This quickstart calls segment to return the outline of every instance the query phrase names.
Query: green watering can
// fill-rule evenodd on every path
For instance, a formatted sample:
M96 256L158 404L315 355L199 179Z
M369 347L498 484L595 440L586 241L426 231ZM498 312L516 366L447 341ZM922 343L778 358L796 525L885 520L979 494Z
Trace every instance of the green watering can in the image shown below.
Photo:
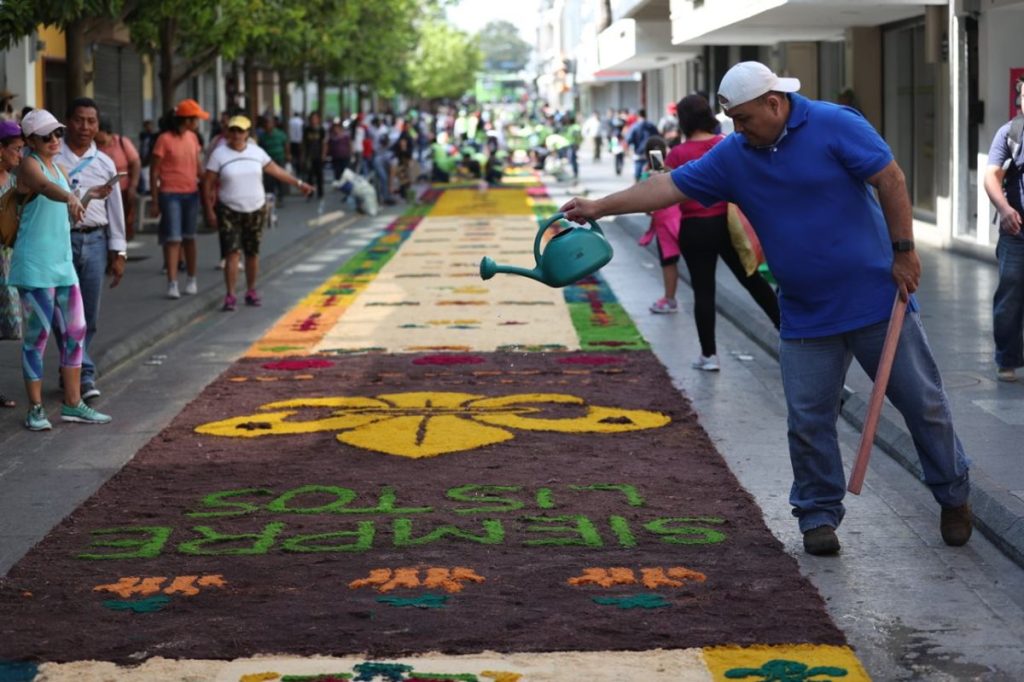
M534 248L536 267L531 270L519 267L496 264L490 257L484 257L480 264L480 275L485 281L498 273L515 274L528 277L555 288L564 287L592 274L612 260L613 251L598 224L589 219L590 229L571 227L558 233L549 241L543 255L540 250L542 236L551 225L566 218L563 213L556 213L540 228L535 239Z

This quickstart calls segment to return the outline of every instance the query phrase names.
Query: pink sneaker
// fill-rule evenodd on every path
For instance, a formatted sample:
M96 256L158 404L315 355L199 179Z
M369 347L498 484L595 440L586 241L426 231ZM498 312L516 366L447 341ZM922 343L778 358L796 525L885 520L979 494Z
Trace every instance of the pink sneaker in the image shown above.
M650 312L657 314L672 314L678 312L678 305L675 299L660 298L655 303L650 306Z
M229 294L225 296L222 311L234 311L236 308L237 300L234 295Z
M253 289L249 289L245 296L245 304L249 306L261 306L261 299L257 291Z

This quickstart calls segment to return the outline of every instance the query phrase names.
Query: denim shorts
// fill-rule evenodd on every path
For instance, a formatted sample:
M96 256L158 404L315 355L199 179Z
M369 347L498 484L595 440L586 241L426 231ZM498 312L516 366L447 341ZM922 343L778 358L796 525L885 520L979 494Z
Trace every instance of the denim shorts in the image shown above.
M194 240L197 230L199 207L199 192L191 193L159 193L159 205L161 215L159 229L159 244L178 243L184 240Z

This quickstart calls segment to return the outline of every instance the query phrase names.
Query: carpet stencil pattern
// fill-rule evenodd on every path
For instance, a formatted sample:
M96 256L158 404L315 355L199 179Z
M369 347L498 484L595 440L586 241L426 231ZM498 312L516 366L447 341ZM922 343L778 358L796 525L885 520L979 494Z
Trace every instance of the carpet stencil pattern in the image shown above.
M34 547L0 584L0 680L457 680L491 682L558 680L868 680L817 593L764 524L759 508L737 481L600 274L559 291L520 277L478 278L480 256L532 268L532 239L552 207L543 187L526 179L509 188L437 187L277 322L103 487Z

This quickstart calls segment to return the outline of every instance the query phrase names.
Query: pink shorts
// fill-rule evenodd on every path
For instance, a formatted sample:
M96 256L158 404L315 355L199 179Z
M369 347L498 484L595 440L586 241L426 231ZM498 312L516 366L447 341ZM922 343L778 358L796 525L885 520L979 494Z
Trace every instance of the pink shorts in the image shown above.
M674 205L667 208L658 210L653 212L649 229L639 240L639 245L645 246L652 242L657 236L659 250L662 261L679 258L680 254L678 241L681 217L679 205Z

